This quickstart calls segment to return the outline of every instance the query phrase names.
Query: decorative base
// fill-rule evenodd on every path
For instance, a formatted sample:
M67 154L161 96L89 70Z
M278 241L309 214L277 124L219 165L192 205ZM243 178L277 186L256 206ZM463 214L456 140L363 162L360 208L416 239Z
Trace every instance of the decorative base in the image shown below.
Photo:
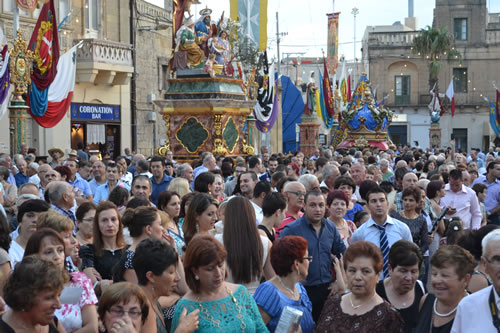
M429 129L429 137L430 147L440 148L441 138L441 130L438 124L433 123Z
M319 129L320 124L317 121L315 116L307 115L302 116L302 123L297 125L300 127L300 150L307 156L313 156L316 149L318 147Z

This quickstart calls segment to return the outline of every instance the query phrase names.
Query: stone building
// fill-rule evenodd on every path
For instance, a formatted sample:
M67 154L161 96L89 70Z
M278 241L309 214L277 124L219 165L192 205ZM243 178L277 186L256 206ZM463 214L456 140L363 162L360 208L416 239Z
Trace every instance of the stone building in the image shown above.
M442 68L438 78L439 93L445 93L452 77L454 81L456 110L453 118L448 110L441 118L440 124L441 132L441 146L448 146L452 133L456 139L457 149L468 150L474 148L487 149L495 137L489 125L489 106L482 96L486 96L491 100L495 100L495 90L492 84L500 74L500 69L497 65L500 54L500 17L498 13L488 13L486 0L436 0L433 24L434 28L446 27L455 39L455 47L463 56L462 64L454 60L441 62ZM389 131L395 143L415 145L416 140L422 148L429 147L429 137L430 119L428 105L430 101L429 72L426 60L412 53L411 47L413 40L419 33L416 28L416 19L410 14L403 25L398 22L391 26L367 27L363 39L363 60L367 65L369 77L374 85L379 85L378 90L388 97L385 105L395 111L396 117Z

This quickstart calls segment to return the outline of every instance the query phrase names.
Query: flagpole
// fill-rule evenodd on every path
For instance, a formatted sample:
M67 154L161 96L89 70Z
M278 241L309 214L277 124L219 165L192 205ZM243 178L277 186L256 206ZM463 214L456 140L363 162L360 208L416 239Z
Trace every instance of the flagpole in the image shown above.
M17 35L17 31L19 28L19 8L17 2L18 1L14 1L15 5L13 13L13 20L14 33L13 35L15 39Z

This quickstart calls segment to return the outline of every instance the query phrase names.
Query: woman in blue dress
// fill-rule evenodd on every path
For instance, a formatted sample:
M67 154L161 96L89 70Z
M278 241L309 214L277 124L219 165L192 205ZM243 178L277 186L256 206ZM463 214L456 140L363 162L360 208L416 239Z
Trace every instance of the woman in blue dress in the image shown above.
M314 328L314 323L312 315L312 304L309 299L305 289L300 282L305 279L308 273L309 263L313 258L308 256L308 250L307 241L303 238L299 236L286 236L275 241L271 250L271 263L277 275L269 281L262 283L254 294L254 298L257 304L262 317L270 332L275 331L284 308L288 306L303 312L302 318L300 324L303 333L313 332Z

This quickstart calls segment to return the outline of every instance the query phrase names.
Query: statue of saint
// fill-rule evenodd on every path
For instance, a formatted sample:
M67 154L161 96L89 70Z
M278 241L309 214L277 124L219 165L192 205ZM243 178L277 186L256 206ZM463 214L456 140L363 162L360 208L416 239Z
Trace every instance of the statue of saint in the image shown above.
M187 67L192 68L200 67L200 64L202 64L205 57L203 52L197 44L194 29L194 22L190 16L185 22L181 28L178 32L177 37L177 45L179 51L185 51L187 55Z
M211 53L215 55L215 59L217 64L221 65L226 66L226 64L230 62L230 58L231 56L229 40L227 38L227 31L221 30L217 38L212 38L210 46L211 46Z
M315 113L317 108L316 101L316 94L317 88L315 82L315 74L312 70L308 85L307 86L307 90L306 94L307 96L307 100L304 109L304 114L309 115L313 114Z
M207 58L210 50L207 42L214 36L216 36L217 28L215 24L212 24L211 17L212 9L206 8L200 11L201 18L196 22L195 27L194 27L198 44L204 53Z

